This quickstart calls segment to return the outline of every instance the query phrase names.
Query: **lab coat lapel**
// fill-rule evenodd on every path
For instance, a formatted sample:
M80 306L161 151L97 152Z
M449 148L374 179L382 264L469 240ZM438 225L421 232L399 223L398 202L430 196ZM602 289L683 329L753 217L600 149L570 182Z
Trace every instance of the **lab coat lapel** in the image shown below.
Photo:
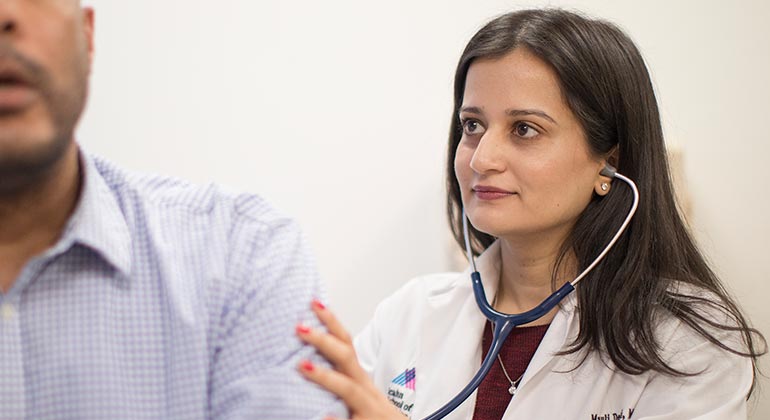
M564 299L559 309L528 366L520 382L516 396L511 401L503 416L503 420L510 420L521 417L521 413L516 413L516 398L524 398L528 390L533 388L547 376L556 362L555 354L562 350L567 341L575 338L568 335L577 329L569 327L577 321L575 308L577 300L576 290ZM561 357L573 358L577 361L580 356L570 355Z
M429 296L427 304L429 306L420 337L421 349L437 349L436 353L421 352L417 360L417 392L412 420L424 418L451 400L472 378L481 364L481 342L486 319L477 307L471 285L470 270L465 270L452 285ZM481 274L487 297L491 301L495 296L499 275L499 243L494 243L477 259L477 267ZM475 392L457 409L446 417L446 419L468 419L472 417L475 401ZM420 389L430 390L430 393L420 392Z
M564 345L567 341L570 330L570 325L575 321L575 314L576 292L572 292L569 296L565 298L559 310L552 321L545 335L528 366L519 388L523 388L528 380L535 376L550 362L554 359L554 355L563 349Z

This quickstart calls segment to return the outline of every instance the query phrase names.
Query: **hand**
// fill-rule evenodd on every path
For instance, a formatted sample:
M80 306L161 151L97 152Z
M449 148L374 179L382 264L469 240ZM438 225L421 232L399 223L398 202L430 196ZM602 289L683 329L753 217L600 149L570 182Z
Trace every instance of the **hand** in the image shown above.
M315 365L306 359L297 367L304 377L336 395L344 401L350 411L352 420L402 420L406 418L374 385L367 373L358 362L350 334L345 329L332 313L320 302L315 300L311 306L314 313L329 332L314 330L302 324L297 325L296 332L300 339L313 346L334 366L334 370Z

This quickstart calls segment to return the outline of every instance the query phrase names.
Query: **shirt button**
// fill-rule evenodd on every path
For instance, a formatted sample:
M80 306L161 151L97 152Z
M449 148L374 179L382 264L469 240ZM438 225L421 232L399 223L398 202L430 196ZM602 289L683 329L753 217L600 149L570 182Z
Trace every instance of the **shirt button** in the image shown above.
M0 316L4 320L9 320L13 318L15 316L16 312L15 308L10 304L3 304L0 308Z

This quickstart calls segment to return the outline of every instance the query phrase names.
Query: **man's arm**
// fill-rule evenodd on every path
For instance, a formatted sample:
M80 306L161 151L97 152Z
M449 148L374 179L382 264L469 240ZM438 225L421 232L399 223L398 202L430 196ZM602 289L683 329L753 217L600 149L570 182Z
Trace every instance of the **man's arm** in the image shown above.
M222 312L214 341L211 370L209 414L211 419L312 419L332 415L348 418L343 404L329 394L300 376L295 368L302 359L309 359L318 364L325 363L311 347L302 345L295 335L295 324L302 322L319 327L310 309L312 298L322 298L322 290L314 264L297 225L286 218L272 223L263 223L256 221L238 222L230 234L231 249Z

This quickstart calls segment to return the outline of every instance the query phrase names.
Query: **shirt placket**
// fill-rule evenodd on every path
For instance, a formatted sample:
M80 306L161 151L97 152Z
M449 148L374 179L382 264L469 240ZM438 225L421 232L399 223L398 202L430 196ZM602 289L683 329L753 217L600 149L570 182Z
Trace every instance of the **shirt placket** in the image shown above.
M25 394L26 386L25 382L22 337L21 333L20 296L19 292L7 295L0 296L0 419L24 419L26 409L26 398Z
M20 420L26 417L27 404L26 397L27 385L25 375L23 350L24 346L22 334L23 330L22 303L22 292L34 279L40 275L45 262L43 257L32 261L24 268L11 289L7 294L0 294L0 420Z

